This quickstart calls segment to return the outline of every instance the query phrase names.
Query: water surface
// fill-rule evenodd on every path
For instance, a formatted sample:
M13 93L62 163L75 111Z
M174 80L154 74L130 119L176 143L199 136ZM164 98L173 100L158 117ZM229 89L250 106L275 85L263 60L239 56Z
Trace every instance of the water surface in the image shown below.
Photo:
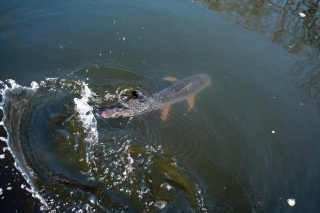
M16 1L4 2L1 8L0 78L2 82L2 92L3 120L5 128L0 131L4 138L1 166L1 208L8 212L10 208L21 211L27 208L29 212L54 211L103 212L107 211L204 212L316 212L319 208L319 128L318 68L319 64L319 21L318 2L306 1L271 1L160 1L114 1L24 2ZM187 103L182 101L173 105L165 123L159 118L160 110L133 118L119 118L108 120L97 117L94 112L97 106L122 100L123 95L134 89L140 89L147 97L171 85L162 78L171 76L181 79L200 72L211 76L212 84L195 96L195 107L189 111Z

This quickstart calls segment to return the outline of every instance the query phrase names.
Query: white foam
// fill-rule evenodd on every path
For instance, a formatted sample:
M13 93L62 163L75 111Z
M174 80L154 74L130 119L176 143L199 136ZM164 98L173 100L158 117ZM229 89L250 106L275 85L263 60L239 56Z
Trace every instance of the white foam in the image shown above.
M0 141L1 140L5 142L7 142L7 139L4 137L0 137Z
M36 82L32 82L30 87L25 87L21 86L11 79L9 79L5 81L8 83L1 82L0 80L0 84L5 88L0 89L0 93L3 97L2 96L2 101L0 104L0 108L4 111L3 106L5 102L6 96L6 90L10 90L14 92L15 89L18 89L18 91L25 89L29 90L33 90L34 92L38 89L37 84ZM24 169L29 169L20 167L20 165L17 160L15 154L11 148L9 142L7 138L1 137L0 139L4 141L8 144L8 147L3 148L3 151L9 150L12 154L15 160L14 165L17 169L22 175L26 181L30 184L31 188L29 191L30 192L37 198L45 205L47 205L45 201L38 193L35 189L33 185L32 186L33 183L29 176L24 172ZM6 112L4 112L3 119L4 120L0 122L3 126L3 122L6 118L5 116ZM8 134L8 139L10 136L10 132L8 132L6 126L4 126L4 128ZM7 190L11 190L12 188L10 185L8 188L7 186ZM0 194L2 194L3 190L4 189L0 189ZM30 171L31 175L32 177L32 171L31 173Z
M115 99L116 96L110 93L108 93L104 96L105 100L111 100Z
M89 100L95 93L91 91L86 83L82 82L82 89L81 94L82 98L74 98L75 106L76 104L75 109L78 113L78 119L82 124L83 130L84 128L85 133L87 133L86 141L90 142L91 143L97 143L98 138L97 123L97 122L94 115L92 111L93 109L88 103Z
M153 205L159 209L161 209L165 208L167 203L164 201L158 201Z
M35 89L39 88L39 86L37 82L33 81L31 83L31 88Z
M19 86L19 85L15 83L15 80L9 79L5 80L10 84L12 88L15 88Z

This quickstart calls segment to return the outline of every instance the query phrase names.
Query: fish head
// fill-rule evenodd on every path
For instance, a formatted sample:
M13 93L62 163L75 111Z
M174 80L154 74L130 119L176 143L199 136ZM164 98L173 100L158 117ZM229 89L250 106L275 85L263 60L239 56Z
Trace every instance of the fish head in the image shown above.
M102 107L99 108L96 113L97 115L105 118L109 118L124 117L128 117L133 116L133 110L130 109L127 104L121 103L117 103L113 105L110 105Z

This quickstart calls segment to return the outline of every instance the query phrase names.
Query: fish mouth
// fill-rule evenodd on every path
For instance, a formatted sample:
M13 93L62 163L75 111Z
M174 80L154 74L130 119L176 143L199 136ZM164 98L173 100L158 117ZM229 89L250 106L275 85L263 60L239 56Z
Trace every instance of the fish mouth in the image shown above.
M111 118L114 117L115 114L112 109L102 108L102 107L98 109L97 108L96 115L97 115L101 117L107 118Z
M97 115L101 117L108 118L126 117L130 117L133 116L133 110L132 110L125 104L121 103L117 103L113 105L110 105L98 108L96 114Z

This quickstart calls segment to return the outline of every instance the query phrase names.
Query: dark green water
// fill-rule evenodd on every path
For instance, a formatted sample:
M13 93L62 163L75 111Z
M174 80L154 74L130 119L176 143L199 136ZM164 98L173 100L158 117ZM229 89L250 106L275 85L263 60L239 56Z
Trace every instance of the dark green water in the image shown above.
M111 211L150 212L317 212L320 208L320 185L319 106L319 61L319 3L315 1L179 1L82 1L4 1L0 7L0 80L13 79L18 85L8 82L2 84L2 100L4 128L0 129L2 137L1 147L9 147L11 152L2 149L0 163L0 212L34 212L45 211L68 212L106 212ZM94 114L95 107L121 100L121 94L134 89L140 89L147 97L171 85L162 78L171 76L181 79L199 73L211 76L211 85L196 95L194 108L189 111L187 103L182 101L172 105L168 118L164 123L160 118L160 110L134 118L101 119ZM32 81L39 83L39 88L29 86Z

